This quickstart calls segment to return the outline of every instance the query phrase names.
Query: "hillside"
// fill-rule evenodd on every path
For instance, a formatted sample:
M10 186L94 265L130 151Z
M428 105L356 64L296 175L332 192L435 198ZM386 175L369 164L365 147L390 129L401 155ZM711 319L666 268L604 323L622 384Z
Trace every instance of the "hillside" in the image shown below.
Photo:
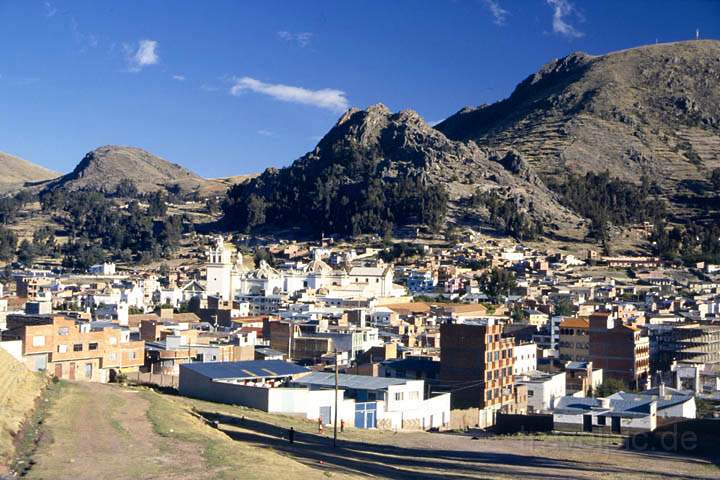
M44 189L50 190L60 188L72 190L89 189L102 191L110 193L114 192L119 184L126 180L132 181L141 193L167 189L176 185L180 187L183 192L204 191L209 185L208 181L179 165L167 161L139 148L109 145L98 148L86 154L73 171L47 184Z
M14 439L20 430L24 421L32 411L35 405L35 401L41 394L44 380L40 374L34 374L4 350L0 348L0 412L3 412L0 416L0 475L4 466L14 453Z
M694 213L693 200L709 188L708 180L712 169L720 167L720 42L708 40L646 46L598 56L576 53L549 63L519 84L509 98L493 104L463 109L436 126L437 130L454 140L473 141L482 147L502 152L513 148L543 180L557 180L569 173L601 172L608 169L610 176L638 184L642 175L656 182L675 212L683 216Z
M293 227L306 231L343 233L382 232L389 227L407 224L426 224L438 227L444 226L446 220L467 223L477 222L487 215L482 205L470 205L472 197L479 192L491 192L513 204L512 210L528 215L522 221L540 221L546 224L578 222L578 218L558 203L558 199L511 152L502 156L490 155L475 145L452 141L430 126L415 112L409 110L393 113L379 103L364 110L352 109L345 113L312 151L283 169L268 169L261 175L231 189L226 219L230 227L247 230L256 226Z
M60 174L30 162L8 154L0 152L0 169L3 173L0 177L0 193L14 190L20 188L27 182L37 182L57 178Z

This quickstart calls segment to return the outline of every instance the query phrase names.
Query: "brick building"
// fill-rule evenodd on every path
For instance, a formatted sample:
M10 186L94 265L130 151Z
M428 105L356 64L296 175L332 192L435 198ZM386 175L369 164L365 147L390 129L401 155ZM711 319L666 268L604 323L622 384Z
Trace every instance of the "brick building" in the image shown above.
M130 341L128 330L118 328L102 322L82 322L60 316L49 317L45 324L27 325L18 329L16 334L22 342L22 353L25 364L32 370L43 370L60 378L104 382L109 381L114 374L122 372L137 371L144 361L144 341Z
M452 392L452 408L500 408L511 405L514 401L513 384L513 338L502 338L502 326L490 319L468 321L462 324L444 323L441 327L441 355L440 382Z
M614 378L624 381L628 386L642 389L646 386L649 373L649 340L647 336L642 336L640 329L634 326L624 324L607 312L595 312L589 318L589 359L595 368L603 369L604 378Z

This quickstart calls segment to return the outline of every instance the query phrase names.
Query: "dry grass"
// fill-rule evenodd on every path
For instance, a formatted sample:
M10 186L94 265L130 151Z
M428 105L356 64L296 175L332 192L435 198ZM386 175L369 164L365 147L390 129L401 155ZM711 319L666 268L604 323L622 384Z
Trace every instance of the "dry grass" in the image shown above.
M14 454L14 438L20 430L24 421L31 413L37 399L41 394L45 380L43 376L30 371L22 364L18 362L4 350L0 349L0 467L8 462Z

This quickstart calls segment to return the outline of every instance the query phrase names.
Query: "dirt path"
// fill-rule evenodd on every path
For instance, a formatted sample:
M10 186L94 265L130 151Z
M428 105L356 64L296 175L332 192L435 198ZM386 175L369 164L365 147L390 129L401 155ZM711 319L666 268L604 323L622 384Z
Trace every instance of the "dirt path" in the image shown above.
M331 478L343 480L357 477L339 472L330 472L320 463L314 464L298 461L273 449L234 441L222 432L211 427L191 411L187 404L146 389L125 388L120 386L77 382L63 382L57 400L50 406L42 427L42 438L32 459L34 464L26 476L32 479L112 480L140 479L202 480L207 479L256 480L301 478L305 480Z
M76 480L155 478L195 479L210 478L202 456L196 446L160 436L154 432L147 416L149 402L135 391L89 383L73 383L66 386L66 390L54 406L45 422L51 436L49 444L41 445L29 478L71 478Z

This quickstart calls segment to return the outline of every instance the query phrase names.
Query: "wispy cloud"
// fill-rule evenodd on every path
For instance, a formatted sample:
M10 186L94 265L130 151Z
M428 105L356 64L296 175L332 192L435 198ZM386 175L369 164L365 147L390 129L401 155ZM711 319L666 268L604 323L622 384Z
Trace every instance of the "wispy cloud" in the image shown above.
M126 53L130 71L134 72L138 72L144 67L157 64L160 58L157 52L158 42L154 40L146 40L148 39L139 41L137 48L126 44L123 46Z
M484 0L484 3L494 18L494 23L499 26L502 26L506 24L506 20L509 13L506 9L502 8L497 0Z
M45 3L44 1L45 16L49 18L54 16L56 15L58 11L51 2L47 1Z
M295 33L287 31L278 31L277 33L278 37L285 41L295 43L301 47L305 47L310 44L314 34L310 32L299 32Z
M181 82L186 80L186 77L183 75L175 74L177 75L172 75L172 79L173 79L177 81L181 81Z
M274 136L276 134L272 131L264 129L261 129L257 131L258 134L263 136L270 137Z
M248 91L269 96L278 100L294 103L309 105L334 111L342 111L347 109L349 104L344 92L336 89L328 89L312 90L300 87L280 84L269 84L249 77L233 78L234 84L229 91L232 95L237 96Z
M584 33L578 30L573 26L567 22L566 18L572 16L576 17L579 21L583 21L584 18L574 5L568 0L546 0L547 4L553 8L553 32L563 35L570 38L578 38L584 36Z

